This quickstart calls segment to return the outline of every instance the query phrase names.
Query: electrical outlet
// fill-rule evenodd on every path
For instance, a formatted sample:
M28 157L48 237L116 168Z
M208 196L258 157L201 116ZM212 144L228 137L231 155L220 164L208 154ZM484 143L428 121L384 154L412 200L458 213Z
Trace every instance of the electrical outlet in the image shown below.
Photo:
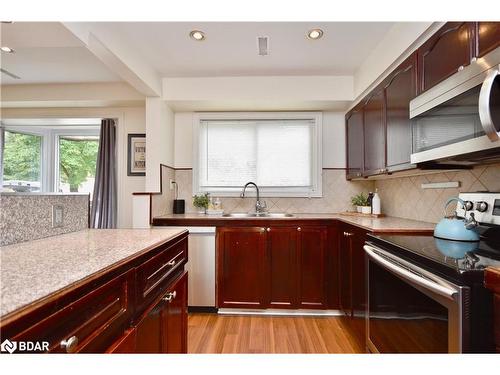
M57 205L53 205L52 208L52 226L53 228L62 227L63 225L63 206Z
M173 179L169 179L169 182L170 190L174 190L175 186L175 181Z

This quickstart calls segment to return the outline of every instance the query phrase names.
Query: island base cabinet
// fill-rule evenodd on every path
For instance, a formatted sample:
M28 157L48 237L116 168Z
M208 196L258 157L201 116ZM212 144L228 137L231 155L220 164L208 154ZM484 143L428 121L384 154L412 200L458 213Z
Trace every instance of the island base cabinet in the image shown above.
M147 310L140 320L135 329L135 353L187 353L187 272L184 272L181 276L172 283L151 308Z

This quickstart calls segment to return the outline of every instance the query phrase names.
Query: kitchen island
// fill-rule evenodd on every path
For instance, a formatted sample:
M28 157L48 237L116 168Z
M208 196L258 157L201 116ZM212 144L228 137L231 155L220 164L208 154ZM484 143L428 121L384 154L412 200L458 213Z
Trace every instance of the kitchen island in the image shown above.
M183 270L187 259L187 231L173 228L146 229L85 230L37 240L0 247L1 273L1 310L0 331L3 339L19 342L39 342L48 343L45 351L54 352L185 352L187 321L187 273ZM156 336L152 336L150 331L153 325L157 326Z

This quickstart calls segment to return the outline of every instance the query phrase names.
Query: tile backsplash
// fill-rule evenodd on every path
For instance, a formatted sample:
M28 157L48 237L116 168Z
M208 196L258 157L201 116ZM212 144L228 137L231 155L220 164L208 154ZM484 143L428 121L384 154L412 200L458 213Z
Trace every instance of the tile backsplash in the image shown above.
M350 182L345 180L345 170L329 170L325 169L323 172L323 197L319 198L262 198L266 201L268 209L272 212L305 213L332 213L351 210L350 197L362 191L366 192L374 190L374 181L362 181ZM186 213L198 212L192 204L192 170L175 170L175 179L179 186L179 199L186 199ZM255 198L221 197L222 206L226 212L247 212L253 210L255 203ZM167 213L172 213L171 206L170 209Z
M0 193L0 246L2 246L80 230L88 228L89 202L89 195L75 194L64 195L62 194L30 194ZM52 227L52 205L63 206L63 226L54 228Z
M476 167L470 170L443 172L432 174L408 177L389 178L375 181L375 186L378 190L382 201L382 212L390 216L432 222L438 222L444 215L444 205L449 197L458 196L459 192L466 192L485 191L500 192L500 164ZM456 181L460 182L460 188L442 189L422 189L420 184L425 183L445 182Z

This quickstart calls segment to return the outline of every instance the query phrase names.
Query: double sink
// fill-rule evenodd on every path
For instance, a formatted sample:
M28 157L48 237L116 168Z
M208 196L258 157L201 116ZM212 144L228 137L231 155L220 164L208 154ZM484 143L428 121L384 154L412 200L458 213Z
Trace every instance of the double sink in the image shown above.
M294 215L293 214L283 213L269 213L265 212L267 213L229 213L221 215L224 217L245 218L285 218L294 217Z

